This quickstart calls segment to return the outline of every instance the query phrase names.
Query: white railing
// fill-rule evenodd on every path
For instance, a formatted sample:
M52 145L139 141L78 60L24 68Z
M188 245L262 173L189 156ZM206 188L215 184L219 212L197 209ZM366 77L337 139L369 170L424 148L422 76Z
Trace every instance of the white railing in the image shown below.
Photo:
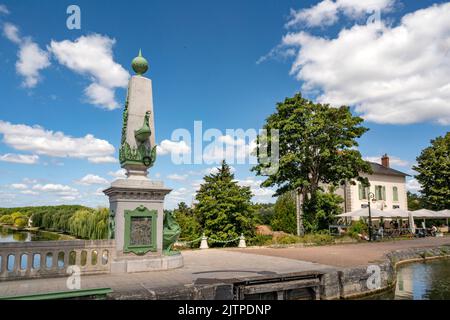
M74 265L78 266L81 274L110 273L110 266L115 247L115 240L70 240L68 241L43 241L12 243L0 243L0 281L33 278L63 276L68 276L67 268Z

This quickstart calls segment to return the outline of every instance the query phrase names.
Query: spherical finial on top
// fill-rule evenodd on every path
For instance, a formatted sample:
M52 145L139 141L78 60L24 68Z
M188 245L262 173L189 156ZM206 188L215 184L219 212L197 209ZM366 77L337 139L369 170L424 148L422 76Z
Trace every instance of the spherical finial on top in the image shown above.
M139 55L132 60L132 67L135 72L139 75L143 75L148 69L148 63L146 59L142 56L141 50L139 50Z

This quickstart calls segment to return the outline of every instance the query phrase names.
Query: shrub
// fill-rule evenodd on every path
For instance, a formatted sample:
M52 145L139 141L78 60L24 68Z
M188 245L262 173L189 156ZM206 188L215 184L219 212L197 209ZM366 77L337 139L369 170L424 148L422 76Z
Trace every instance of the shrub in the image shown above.
M368 232L368 227L366 223L362 220L358 220L360 221L353 221L351 226L348 230L348 235L353 236L351 237L359 238L358 235L359 234L367 234Z
M14 222L11 216L12 215L4 215L0 217L0 223L5 224L12 225Z
M14 226L20 229L22 229L28 225L28 218L23 216L21 217L19 217L14 220Z
M272 244L272 236L270 235L262 235L258 234L252 238L248 238L250 239L246 240L246 244L249 246L263 246Z

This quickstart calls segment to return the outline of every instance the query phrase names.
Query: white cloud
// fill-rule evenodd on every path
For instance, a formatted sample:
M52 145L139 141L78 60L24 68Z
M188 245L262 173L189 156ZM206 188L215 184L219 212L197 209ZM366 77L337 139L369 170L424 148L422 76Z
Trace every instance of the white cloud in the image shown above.
M115 157L111 156L101 156L99 157L92 157L88 158L88 161L92 163L98 164L103 163L117 163L118 161Z
M219 172L219 168L218 166L214 166L205 169L201 171L201 174L204 175L217 174ZM233 173L236 171L235 167L231 166L229 166L230 168L230 172Z
M305 25L309 27L324 26L329 26L335 24L339 19L339 14L355 19L359 18L365 14L374 12L376 10L390 10L395 2L395 0L372 0L368 1L354 0L324 0L311 7L306 9L294 10L291 9L291 15L290 19L286 25L286 27L304 26Z
M101 188L96 189L96 191L94 193L95 196L105 196L105 194L103 192L104 188L101 187Z
M68 136L61 132L56 132L45 129L39 126L30 126L22 124L13 124L6 122L0 120L0 133L4 134L3 142L14 149L24 151L30 151L42 155L58 157L86 158L92 162L97 163L105 157L111 157L115 149L108 141L96 138L90 134L80 138L76 138Z
M398 158L400 157L393 156L389 156L389 162L391 166L397 166L406 167L410 166L410 165L409 161ZM364 160L371 162L377 163L381 164L381 155L380 157L372 156L366 156L368 157L364 157Z
M100 106L106 109L111 110L118 108L119 104L115 99L115 88L125 88L128 82L129 74L122 66L114 61L112 49L116 41L108 37L97 34L82 36L74 41L64 40L59 42L52 40L48 49L54 54L59 63L80 74L85 75L93 82L85 89L85 93L90 103Z
M336 106L345 104L355 106L355 110L367 120L379 123L396 124L407 124L428 121L436 121L442 124L450 124L450 18L450 2L419 10L403 16L398 25L392 27L382 24L356 25L349 29L344 29L333 39L311 35L303 31L288 33L281 42L287 48L297 47L298 53L290 71L302 83L302 91L319 94L317 100L323 103L329 103Z
M183 141L177 141L163 140L157 147L157 151L158 155L175 154L188 154L191 150L189 146Z
M74 196L78 195L78 190L69 186L60 184L54 184L51 183L47 184L37 184L32 187L33 190L41 191L43 192L54 193L63 196Z
M168 208L172 208L176 207L178 203L183 202L189 204L191 203L194 196L194 190L182 187L178 189L174 190L167 195L166 199L165 204Z
M97 175L92 174L88 174L82 178L81 179L76 181L76 183L83 185L103 184L108 184L109 182L109 181Z
M75 196L63 196L59 198L62 200L69 201L71 201L75 200L79 197Z
M30 195L39 195L39 192L38 192L31 190L24 190L20 191L21 194Z
M251 153L257 145L253 139L250 143L246 143L244 139L228 135L224 135L219 137L212 143L206 146L203 152L203 160L208 164L215 163L219 163L225 159L229 163L239 163L243 164L249 157L249 163L253 161Z
M3 26L3 35L11 41L19 46L18 59L16 63L16 69L17 73L24 77L23 86L29 88L35 87L41 78L40 75L40 71L50 66L49 53L39 48L39 46L28 37L22 38L20 36L18 27L10 23L5 23Z
M108 172L108 175L112 176L116 178L126 178L126 170L124 169L120 169L114 172L112 171Z
M421 188L421 186L419 182L414 178L412 178L406 182L406 186L407 190L413 193L417 193Z
M13 24L9 23L5 23L3 26L3 33L7 39L8 39L14 43L18 44L22 43L20 42L22 41L20 37L18 27Z
M26 184L36 184L38 181L35 179L25 178L21 180Z
M7 5L1 4L0 5L0 13L5 14L6 14L6 15L10 13L7 7L5 6Z
M176 181L183 181L187 179L188 175L171 174L167 176L168 179Z
M22 190L26 189L29 187L25 184L19 183L13 183L15 184L11 184L11 186L13 189Z
M16 154L9 153L1 155L0 156L0 161L16 163L27 164L34 164L38 162L39 158L40 157L36 155L32 155ZM1 126L1 122L0 120L0 124Z
M19 59L16 63L16 68L17 72L25 78L23 85L28 88L35 87L40 79L40 71L50 66L49 56L47 52L40 49L36 43L30 41L26 41L20 46L19 55L18 53Z
M237 180L238 184L242 186L246 186L251 188L250 189L253 195L253 201L263 203L273 202L276 200L272 197L275 193L275 191L271 188L266 188L260 187L260 186L263 181L264 180L258 180L254 178L250 177L246 177L248 178L241 180Z

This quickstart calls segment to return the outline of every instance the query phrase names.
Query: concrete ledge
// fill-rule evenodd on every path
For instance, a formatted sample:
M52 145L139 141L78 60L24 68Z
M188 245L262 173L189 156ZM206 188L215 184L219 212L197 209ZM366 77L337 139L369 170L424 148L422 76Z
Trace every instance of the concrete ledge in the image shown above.
M180 254L170 256L164 256L148 258L127 260L116 260L111 263L111 273L131 273L152 271L165 270L173 269L182 267L184 265L183 256Z

